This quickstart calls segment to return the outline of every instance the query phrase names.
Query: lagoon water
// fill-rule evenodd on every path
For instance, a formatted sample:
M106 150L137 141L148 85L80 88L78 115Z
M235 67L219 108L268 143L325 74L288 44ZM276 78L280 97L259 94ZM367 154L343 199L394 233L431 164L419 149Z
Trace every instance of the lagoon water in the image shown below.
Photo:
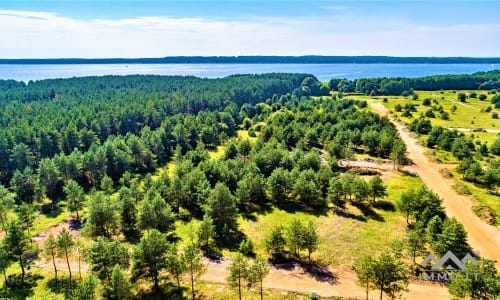
M275 72L310 73L314 75L324 82L332 78L344 78L351 79L373 77L416 77L443 74L468 74L480 71L488 71L496 69L500 69L500 65L480 64L127 64L29 64L25 65L19 64L0 64L0 79L12 79L20 81L38 80L52 78L60 78L109 75L149 74L160 75L190 75L207 78L223 77L235 74L257 74Z

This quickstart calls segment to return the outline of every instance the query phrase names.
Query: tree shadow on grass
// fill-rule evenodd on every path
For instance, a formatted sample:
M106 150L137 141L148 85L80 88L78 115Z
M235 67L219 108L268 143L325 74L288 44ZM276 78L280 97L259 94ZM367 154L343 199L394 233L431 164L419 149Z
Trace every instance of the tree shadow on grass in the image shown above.
M55 204L54 208L51 203L43 203L40 208L40 212L48 218L55 218L59 216L63 211L63 210L59 205Z
M0 292L0 298L13 299L25 299L29 297L33 296L34 292L33 290L36 285L37 287L37 281L43 279L43 276L36 274L27 274L24 279L24 285L21 281L21 274L17 274L8 276L8 282L4 287Z
M69 277L65 276L59 276L57 280L54 278L50 279L47 284L47 288L52 292L58 294L64 294L68 298L71 293L73 288L74 288L78 285L79 281L78 279L74 280L73 278L71 287L70 289L69 281Z
M336 209L335 211L334 209L335 214L342 217L349 218L363 222L366 222L367 220L365 216L361 215L356 215L345 210Z
M392 212L396 211L395 205L392 202L384 200L377 200L373 205L374 208L380 209L386 211L390 211Z
M190 290L182 286L179 291L178 287L170 283L166 284L168 285L160 286L160 291L156 291L153 289L141 290L136 297L136 299L160 300L168 299L171 300L181 300L188 299L183 295L190 293Z
M303 204L301 203L288 201L286 202L277 204L276 207L289 213L303 212L317 217L322 216L326 216L329 210L329 208L325 205L326 206L316 207L310 207Z
M337 283L338 279L327 267L321 266L314 263L302 263L301 265L305 272L316 280L316 281L329 283L329 284L333 285Z
M353 206L357 207L363 214L365 216L368 218L381 222L385 222L385 219L379 214L369 205L365 203L353 203Z
M232 251L236 251L239 250L239 246L242 241L246 239L246 236L241 230L237 229L233 229L228 232L229 233L223 234L222 234L216 241L216 246L219 248L225 248Z

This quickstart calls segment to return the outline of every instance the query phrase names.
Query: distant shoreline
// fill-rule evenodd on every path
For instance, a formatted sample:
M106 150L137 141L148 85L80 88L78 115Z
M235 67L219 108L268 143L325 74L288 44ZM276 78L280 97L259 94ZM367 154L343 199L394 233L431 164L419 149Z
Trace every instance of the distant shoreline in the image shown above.
M176 57L152 58L94 58L90 59L82 58L62 58L40 59L31 58L21 59L0 59L0 64L500 64L500 57L405 57L377 56L174 56Z

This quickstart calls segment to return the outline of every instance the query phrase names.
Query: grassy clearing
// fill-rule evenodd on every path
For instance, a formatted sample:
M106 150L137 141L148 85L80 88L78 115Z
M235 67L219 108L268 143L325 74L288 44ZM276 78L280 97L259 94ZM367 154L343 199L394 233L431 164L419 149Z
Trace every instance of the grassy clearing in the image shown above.
M33 226L30 230L30 234L34 236L45 230L58 224L67 219L71 216L71 213L69 212L65 209L61 208L62 210L60 213L56 214L38 214L33 224Z
M449 113L449 120L439 119L438 112L436 118L430 118L432 125L436 126L460 128L469 128L500 129L500 121L492 118L492 112L500 110L494 108L490 102L491 96L487 94L487 91L475 91L477 95L484 94L488 96L487 100L482 101L477 98L467 98L466 103L459 102L457 98L457 93L464 93L469 96L472 91L442 91L417 91L418 100L413 100L412 96L378 96L374 97L362 95L349 95L348 98L354 99L367 100L371 99L381 103L390 110L392 111L395 116L405 123L409 123L432 106L442 106L445 111ZM408 103L415 104L418 112L413 112L413 118L403 117L401 112L395 112L395 106L399 104L404 107ZM427 106L423 105L423 100L427 98L431 99L431 105ZM491 106L493 111L489 112L484 111ZM385 97L388 102L382 102ZM452 112L454 106L456 107L456 111ZM486 139L490 140L491 136Z
M364 217L360 210L350 205L347 210L351 217L343 217L330 212L325 215L316 215L303 212L289 212L275 208L270 212L254 216L255 220L239 219L240 229L254 242L257 253L263 254L265 237L271 228L280 225L286 226L295 218L299 218L303 221L311 220L316 223L321 239L321 243L317 252L313 254L313 259L323 264L336 265L349 265L355 260L363 255L376 253L385 250L391 239L396 239L404 236L406 227L405 221L400 213L388 210L374 209L375 217ZM387 183L389 196L384 200L394 204L401 194L409 186L417 186L422 184L419 178L403 175L391 175Z
M346 217L337 215L332 212L322 215L299 211L287 211L276 208L260 214L255 213L249 218L238 218L239 229L254 242L255 252L261 255L265 255L265 238L270 229L280 225L287 226L293 219L298 218L304 222L311 220L316 223L321 239L319 250L312 255L313 259L322 264L329 265L349 265L355 260L363 255L377 253L386 249L390 241L404 236L406 228L406 223L404 218L399 212L389 209L384 210L375 208L371 216L364 216L360 210L353 206L348 206ZM390 172L385 176L389 196L383 200L395 205L396 201L409 186L419 186L423 184L419 178ZM189 222L176 222L176 234L180 239L185 241L196 234L199 221L193 220ZM225 256L232 256L236 253L226 250L221 253ZM301 255L306 256L305 251Z

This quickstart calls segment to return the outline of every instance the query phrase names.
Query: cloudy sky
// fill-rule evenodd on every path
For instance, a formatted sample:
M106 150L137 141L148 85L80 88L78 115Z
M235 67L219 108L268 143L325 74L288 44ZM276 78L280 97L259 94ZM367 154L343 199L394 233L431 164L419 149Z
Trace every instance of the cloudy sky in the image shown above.
M249 0L200 0L196 1L188 0L128 0L124 1L110 0L0 0L0 58L125 57L157 57L187 55L213 56L217 55L364 55L423 56L472 56L483 57L500 56L500 1L381 1Z

